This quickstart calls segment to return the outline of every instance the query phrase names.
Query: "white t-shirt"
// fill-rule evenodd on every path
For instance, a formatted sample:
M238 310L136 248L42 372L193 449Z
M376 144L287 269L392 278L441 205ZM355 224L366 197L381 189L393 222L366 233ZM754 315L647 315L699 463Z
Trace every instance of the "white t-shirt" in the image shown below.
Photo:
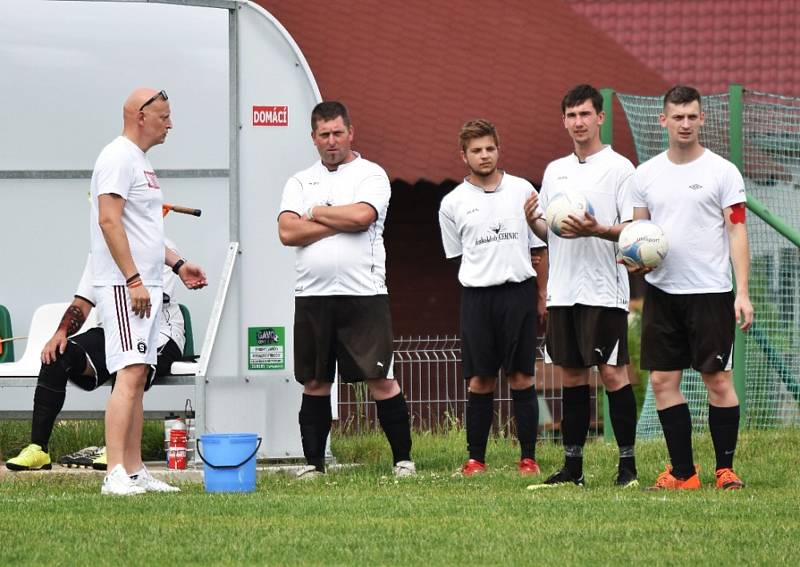
M571 306L577 304L615 308L628 309L630 291L627 270L616 262L617 245L613 242L594 237L564 239L549 230L548 237L549 266L547 306ZM608 145L602 150L588 157L585 163L581 163L574 153L550 163L545 170L540 195L540 203L545 210L551 199L566 189L582 193L592 206L598 222L604 225L615 225L632 219L633 210L631 202L630 185L634 167L629 160L617 153Z
M338 233L306 246L296 247L296 296L323 296L344 295L367 296L387 294L385 261L386 257L382 235L391 193L388 176L380 166L357 155L353 161L341 165L334 171L330 171L319 161L291 177L285 185L280 208L281 213L289 211L302 216L311 205L322 203L333 206L367 203L377 211L377 219L366 231L351 233Z
M98 195L115 194L125 199L122 220L134 262L144 285L162 286L162 267L164 263L164 236L162 210L163 197L155 172L142 150L126 137L120 135L102 150L96 161L91 181L91 211L90 238L93 263L94 285L116 285L125 284L125 278L111 255L98 223Z
M180 310L178 302L172 298L177 285L178 279L169 267L162 263L164 285L163 290L164 298L161 309L160 331L158 348L162 348L169 338L173 339L182 352L186 341L183 315ZM91 267L93 254L89 253L86 264L74 296L83 298L95 307L96 303ZM102 321L98 321L98 326L102 326Z
M668 159L666 151L652 158L638 167L633 177L632 192L633 207L648 208L652 221L661 227L669 243L669 252L661 265L646 276L646 280L663 291L676 294L717 293L731 291L732 285L729 257L730 248L722 209L746 201L744 181L735 165L707 149L700 157L687 164L675 164Z
M451 191L440 201L439 220L444 250L447 258L462 256L459 272L459 280L463 287L486 287L511 282L522 282L536 275L530 256L531 249L545 246L544 242L537 238L527 224L524 212L524 203L535 189L528 181L504 172L502 180L494 192L487 192L466 180Z

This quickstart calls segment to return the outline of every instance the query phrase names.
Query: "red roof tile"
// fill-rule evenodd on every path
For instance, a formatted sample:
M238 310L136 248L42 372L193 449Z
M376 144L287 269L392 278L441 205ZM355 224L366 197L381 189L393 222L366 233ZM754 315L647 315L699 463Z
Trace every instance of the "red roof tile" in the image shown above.
M363 1L331 3L283 0L257 0L292 34L308 61L325 99L340 99L350 107L356 131L355 148L384 167L391 178L409 181L459 179L465 174L458 154L457 133L463 122L480 116L496 123L501 139L501 165L513 173L538 182L548 161L571 151L571 143L561 124L559 104L564 93L575 84L586 82L627 92L661 93L669 86L661 77L563 3L549 0L510 0L496 4L472 1L442 2L411 0L404 2ZM622 116L615 121L615 147L633 159L634 150Z

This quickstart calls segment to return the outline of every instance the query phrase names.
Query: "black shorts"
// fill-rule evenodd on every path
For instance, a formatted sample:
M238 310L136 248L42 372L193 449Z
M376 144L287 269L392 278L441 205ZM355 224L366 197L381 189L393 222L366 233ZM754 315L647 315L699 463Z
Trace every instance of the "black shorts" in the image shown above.
M577 304L572 306L561 306L548 308L548 318L546 334L546 343L547 353L555 365L568 368L587 368L601 364L616 366L623 366L629 363L629 357L627 341L628 314L624 309Z
M645 369L666 371L681 370L690 367L702 373L712 373L731 369L735 324L734 301L733 292L698 294L669 294L647 283L645 294L642 322L641 367Z
M295 378L301 385L312 379L333 383L337 367L342 382L355 382L379 378L392 378L393 338L391 313L387 294L371 296L324 296L296 297L295 302L294 335Z
M105 335L102 327L94 327L81 334L72 337L68 340L77 345L84 351L95 371L95 376L75 375L69 375L69 380L82 389L89 391L94 390L108 381L116 379L116 373L110 375L106 367L105 346ZM170 338L158 351L157 367L149 372L145 386L145 391L149 390L156 381L157 377L170 374L171 364L182 358L182 354L176 343Z
M496 286L462 288L461 307L462 371L465 379L477 376L496 376L501 366L507 375L518 372L534 376L537 345L537 289L535 277L519 283L507 283Z

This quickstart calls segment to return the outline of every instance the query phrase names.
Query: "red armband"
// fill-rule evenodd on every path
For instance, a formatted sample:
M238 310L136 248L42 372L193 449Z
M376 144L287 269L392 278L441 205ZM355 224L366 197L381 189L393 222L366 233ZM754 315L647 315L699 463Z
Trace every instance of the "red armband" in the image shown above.
M746 208L744 203L738 203L731 206L730 220L732 224L745 224Z

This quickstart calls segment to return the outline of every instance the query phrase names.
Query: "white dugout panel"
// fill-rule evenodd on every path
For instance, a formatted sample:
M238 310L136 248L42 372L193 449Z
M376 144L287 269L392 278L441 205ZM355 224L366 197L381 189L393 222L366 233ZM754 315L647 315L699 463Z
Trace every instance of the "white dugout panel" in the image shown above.
M197 292L181 291L177 300L191 308L196 352L210 344L205 332L214 311L229 242L239 242L239 250L206 373L192 386L155 387L145 398L146 410L182 407L181 399L191 397L198 411L198 432L255 431L264 437L259 457L288 458L302 456L297 419L302 388L293 379L292 341L294 253L281 245L277 236L277 217L283 184L289 176L318 158L310 139L309 113L321 96L300 50L280 23L257 5L237 0L168 0L153 2L34 2L14 0L0 3L0 97L4 125L0 143L0 227L7 242L0 265L0 302L10 308L15 334L23 334L37 305L68 300L77 284L88 247L88 188L92 166L100 149L122 130L121 105L132 88L145 85L168 91L175 125L166 142L147 153L159 174L166 201L203 209L200 219L171 213L165 220L166 231L188 257L204 266L209 276L210 288ZM32 390L2 388L2 407L32 408ZM248 329L283 333L283 344L273 344L269 333L259 333L265 343L250 348ZM102 409L108 391L88 397ZM65 409L70 409L70 399L88 395L71 389ZM267 350L271 369L259 369ZM24 341L15 345L18 360L25 346Z

